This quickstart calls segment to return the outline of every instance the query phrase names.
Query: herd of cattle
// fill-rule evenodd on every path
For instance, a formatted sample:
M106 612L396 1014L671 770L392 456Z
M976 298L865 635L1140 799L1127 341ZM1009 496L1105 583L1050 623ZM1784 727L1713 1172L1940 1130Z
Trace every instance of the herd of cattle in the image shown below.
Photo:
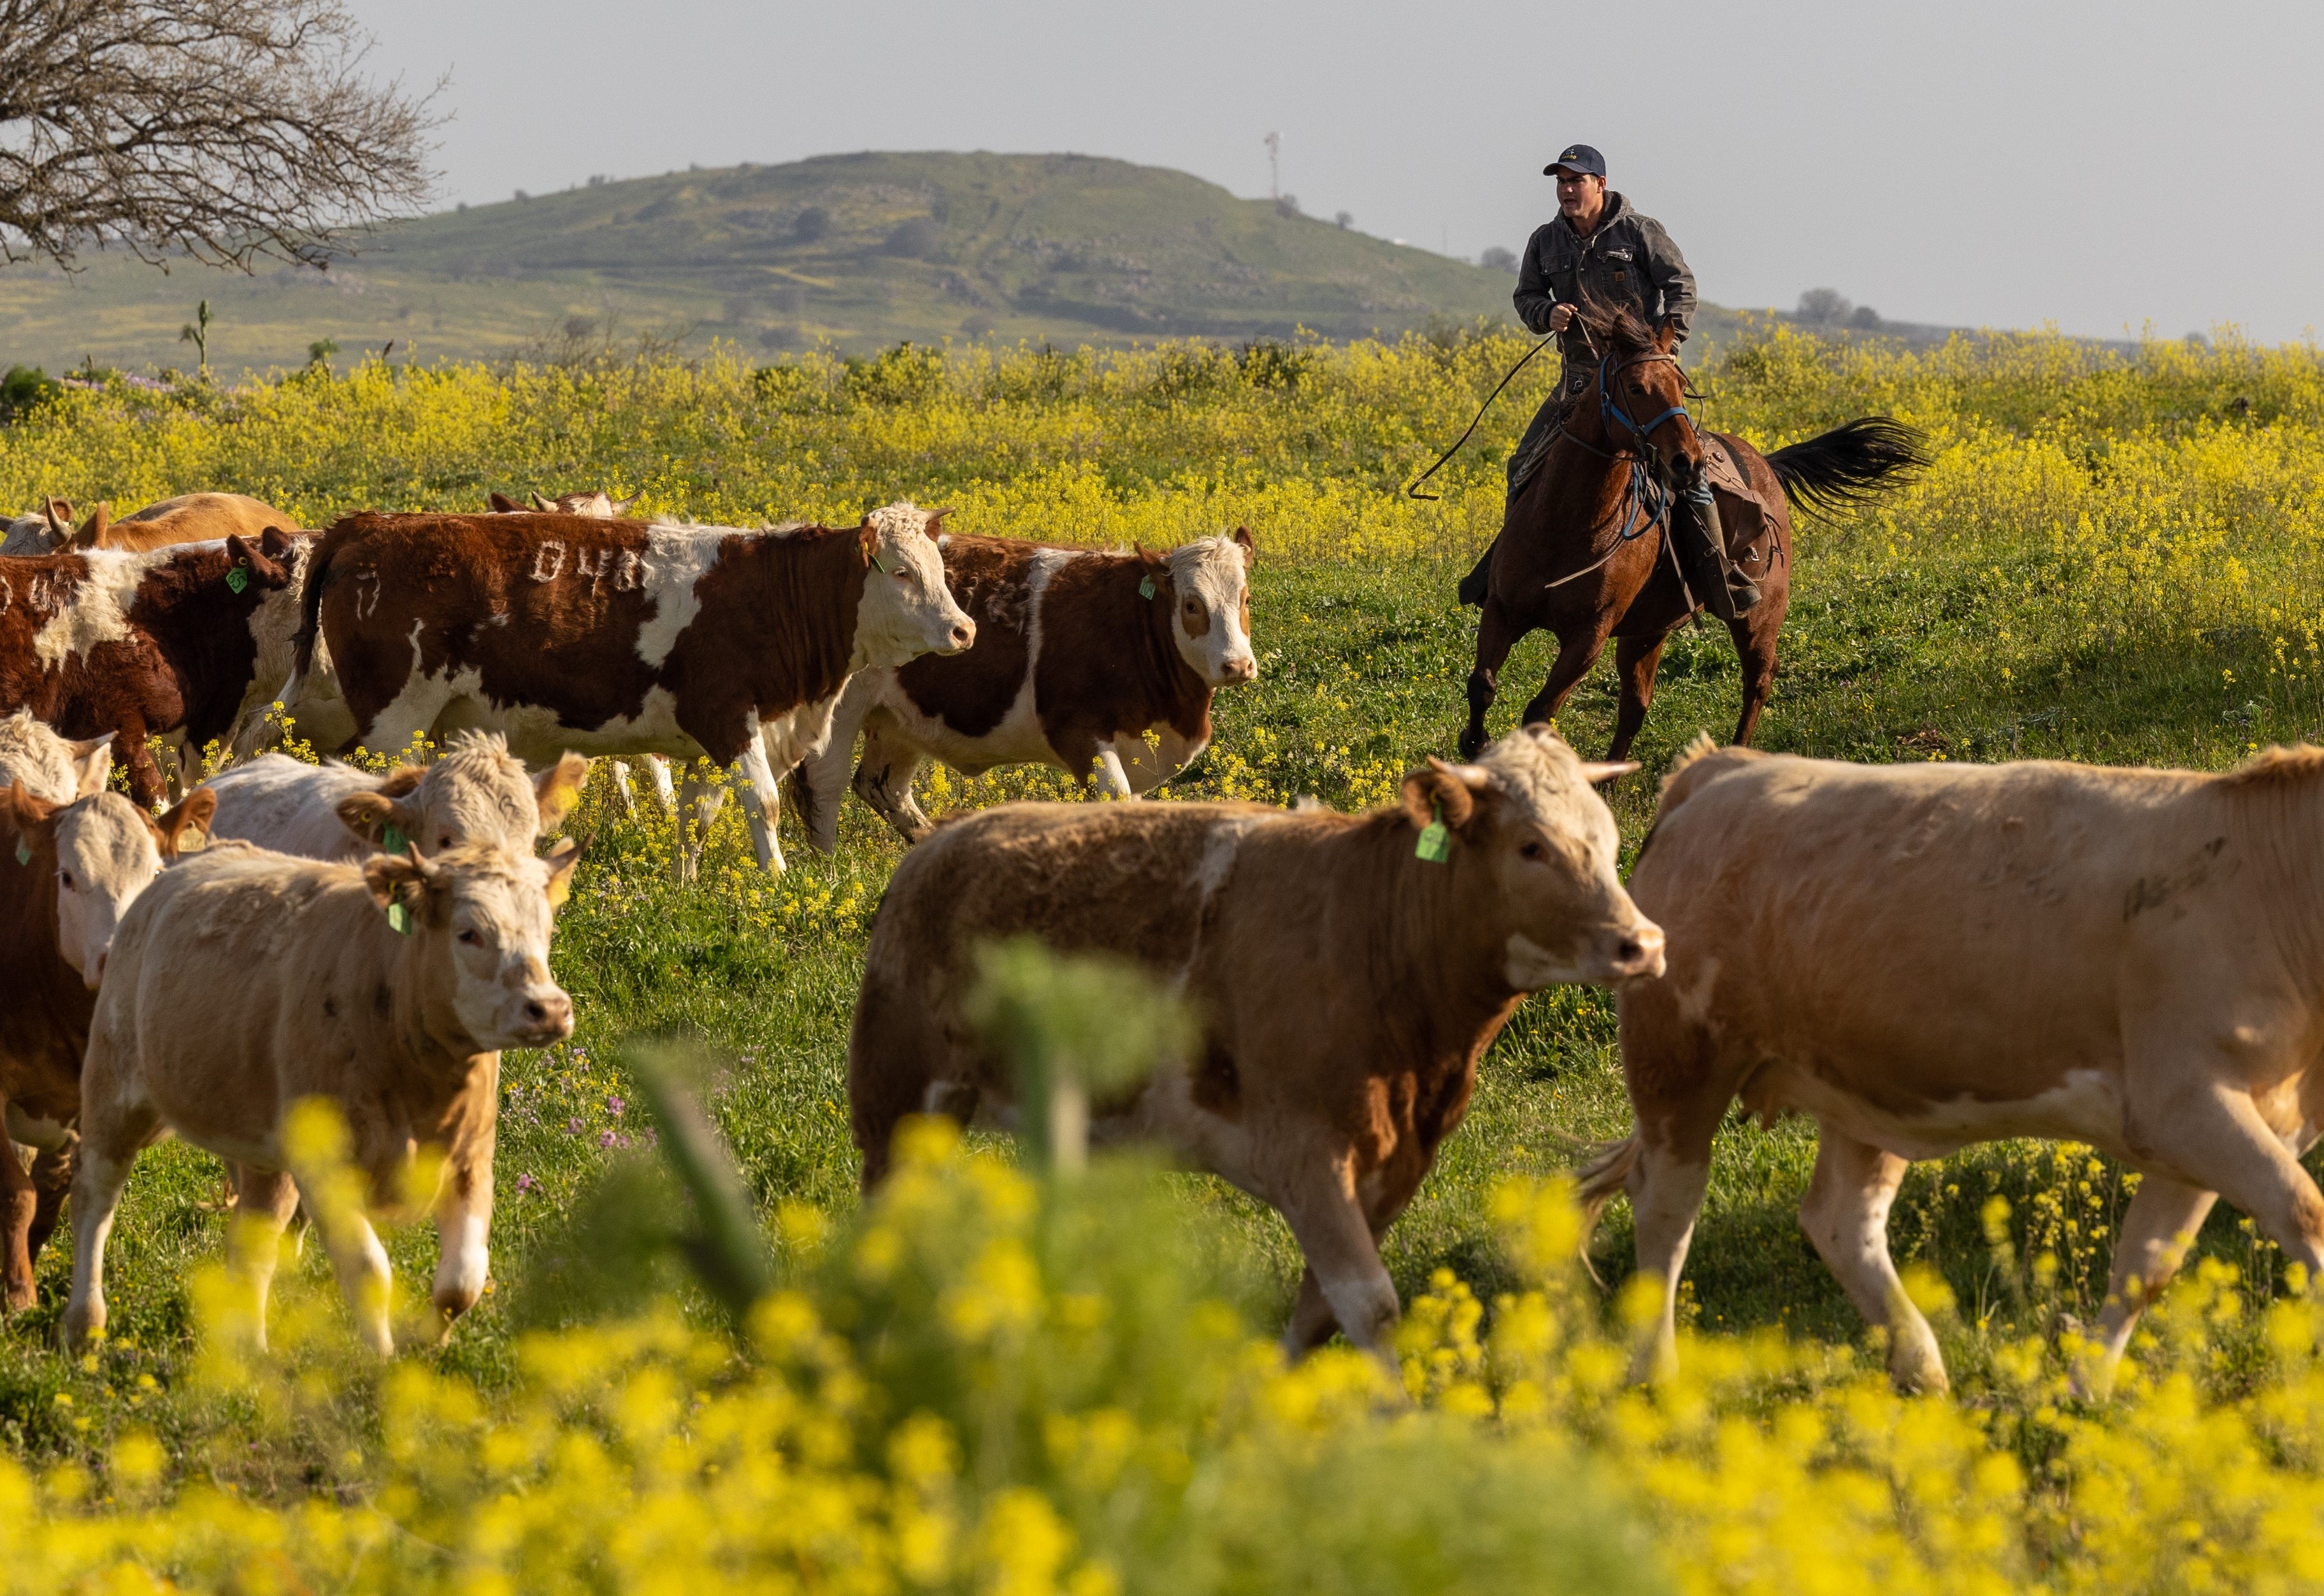
M0 568L0 1281L11 1309L32 1303L35 1260L70 1195L76 1246L67 1336L102 1331L104 1244L134 1155L173 1133L226 1161L244 1216L234 1247L261 1325L277 1235L300 1202L281 1129L300 1099L336 1103L376 1211L394 1209L417 1157L438 1153L437 1329L474 1304L485 1282L501 1052L569 1036L574 1007L549 968L552 924L576 862L569 839L540 854L599 757L703 759L739 771L761 860L771 868L781 777L816 848L830 850L848 783L912 843L874 922L849 1050L853 1126L868 1184L881 1178L897 1122L919 1112L1011 1119L1010 1080L965 1017L980 947L1014 934L1138 961L1190 1000L1202 1038L1192 1054L1093 1108L1100 1134L1158 1138L1283 1212L1307 1261L1286 1345L1296 1353L1339 1333L1385 1356L1399 1306L1377 1246L1466 1112L1479 1058L1525 995L1563 982L1614 987L1636 1130L1580 1171L1585 1203L1630 1197L1640 1272L1665 1288L1637 1371L1669 1366L1677 1286L1726 1110L1813 1115L1821 1141L1800 1222L1913 1387L1942 1386L1942 1359L1890 1261L1886 1218L1908 1162L2004 1135L2084 1141L2144 1171L2116 1250L2100 1379L2219 1194L2315 1274L2324 1274L2324 1197L2297 1161L2324 1118L2324 753L2278 750L2226 775L2056 765L1864 766L1698 746L1681 758L1628 886L1600 784L1636 766L1587 762L1544 726L1407 776L1399 803L1364 815L1229 803L1010 804L932 827L910 791L920 763L1056 765L1120 799L1151 791L1207 746L1213 692L1253 678L1246 530L1154 554L1106 554L945 533L938 513L892 504L850 527L724 528L635 519L601 493L461 515L354 514L312 535L254 500L206 493L77 527L61 501L9 525ZM323 1236L366 1341L391 1350L387 1256L360 1215ZM262 751L284 714L318 747L395 752L433 738L445 756L378 775ZM695 828L673 856L686 875L723 784L675 792L659 764L656 783ZM180 756L217 741L235 757L208 783Z

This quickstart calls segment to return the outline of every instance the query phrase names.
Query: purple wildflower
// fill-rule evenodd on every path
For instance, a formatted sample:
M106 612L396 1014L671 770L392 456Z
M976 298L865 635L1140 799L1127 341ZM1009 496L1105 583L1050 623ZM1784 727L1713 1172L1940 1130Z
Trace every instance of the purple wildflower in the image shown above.
M615 1132L609 1129L601 1133L598 1139L598 1146L608 1149L615 1147L620 1140Z
M567 1127L568 1133L577 1135L583 1133L585 1128L583 1120L577 1115L569 1120Z
M521 1195L531 1190L536 1184L534 1177L529 1172L520 1174L515 1186L516 1192Z
M626 1105L624 1099L618 1096L608 1096L606 1105L609 1113L617 1117L623 1114Z

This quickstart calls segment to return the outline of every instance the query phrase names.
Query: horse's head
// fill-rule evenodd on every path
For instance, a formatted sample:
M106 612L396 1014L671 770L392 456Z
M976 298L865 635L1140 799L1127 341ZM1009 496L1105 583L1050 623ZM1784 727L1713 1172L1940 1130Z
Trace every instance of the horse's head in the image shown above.
M1600 357L1597 373L1600 401L1610 446L1637 448L1652 456L1669 482L1690 484L1703 467L1703 446L1687 410L1685 381L1675 354L1677 326L1670 318L1652 327L1628 308L1586 302L1577 314Z

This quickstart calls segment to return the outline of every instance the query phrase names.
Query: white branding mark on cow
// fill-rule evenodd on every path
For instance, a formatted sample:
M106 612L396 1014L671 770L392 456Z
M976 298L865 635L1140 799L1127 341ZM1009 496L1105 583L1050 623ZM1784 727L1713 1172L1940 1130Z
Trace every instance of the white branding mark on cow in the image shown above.
M376 567L364 567L356 572L355 578L356 594L355 602L356 619L366 619L376 611L383 592L383 582Z
M595 551L594 564L592 558L593 551L584 548L576 553L575 566L576 574L588 580L593 592L602 592L604 580L612 572L617 550L609 546Z
M0 613L4 613L13 601L14 595L13 586L5 575L0 575Z
M642 585L654 602L653 612L641 624L635 647L641 659L657 669L664 664L680 636L701 610L696 590L699 582L716 563L724 539L738 534L727 528L685 527L657 523L647 529L648 547Z
M536 557L530 576L537 583L554 581L563 570L567 552L567 545L560 540L544 539L536 546Z
M146 573L189 552L222 548L222 542L177 546L139 554L95 551L75 556L82 562L83 580L69 586L60 577L51 579L44 592L37 578L28 601L36 610L53 609L48 620L34 636L34 653L43 667L59 668L69 657L84 656L99 645L126 637L130 631L127 616Z
M616 591L633 591L641 586L645 567L641 559L636 551L624 548L620 553L613 584Z

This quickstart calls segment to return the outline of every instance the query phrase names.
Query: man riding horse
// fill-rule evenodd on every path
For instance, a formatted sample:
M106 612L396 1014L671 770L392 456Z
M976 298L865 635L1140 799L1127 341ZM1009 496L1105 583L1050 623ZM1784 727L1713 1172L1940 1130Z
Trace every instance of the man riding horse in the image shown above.
M1563 367L1560 382L1538 411L1508 462L1508 505L1542 468L1575 399L1585 390L1604 352L1593 349L1577 307L1584 303L1629 309L1650 326L1672 324L1677 343L1684 340L1697 303L1694 279L1677 247L1659 223L1632 208L1623 195L1607 190L1605 161L1594 147L1574 143L1543 170L1556 179L1559 216L1535 231L1525 251L1513 301L1528 330L1557 335ZM1730 621L1759 602L1759 589L1730 559L1710 485L1700 481L1682 484L1672 518L1679 536L1688 539L1698 569L1715 562L1726 590L1702 595L1713 612ZM1486 600L1494 549L1490 546L1457 590L1462 604L1480 607Z

